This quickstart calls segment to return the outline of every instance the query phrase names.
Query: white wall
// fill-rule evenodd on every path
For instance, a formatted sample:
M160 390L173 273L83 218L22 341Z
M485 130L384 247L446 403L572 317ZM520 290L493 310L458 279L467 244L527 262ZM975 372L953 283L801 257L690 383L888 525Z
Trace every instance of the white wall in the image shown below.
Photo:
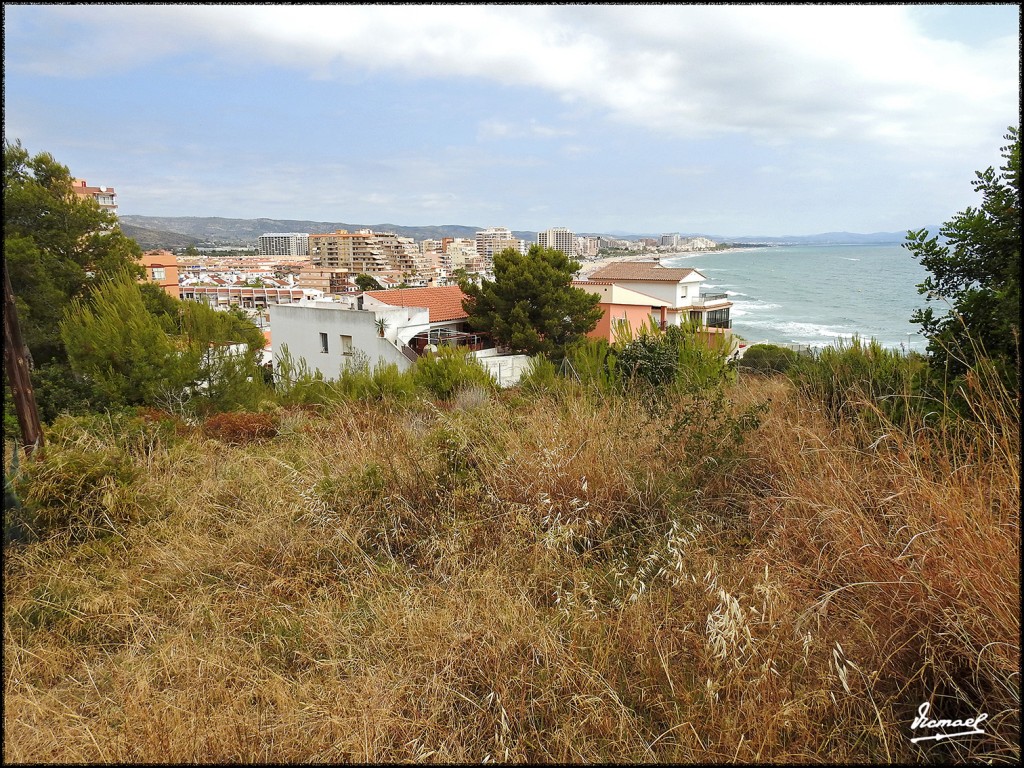
M518 355L498 355L495 349L487 349L474 353L479 363L494 376L500 386L505 387L512 386L518 383L529 367L531 356L522 354Z
M395 363L401 371L408 369L412 364L390 340L380 337L374 322L376 317L374 312L349 309L338 303L324 303L320 305L270 305L273 354L275 365L280 361L282 351L286 347L294 361L305 360L310 369L319 371L328 379L337 379L343 367L356 356L342 355L340 335L352 336L352 350L360 350L366 355L372 368L379 364ZM320 333L327 333L329 351L325 354L321 351Z

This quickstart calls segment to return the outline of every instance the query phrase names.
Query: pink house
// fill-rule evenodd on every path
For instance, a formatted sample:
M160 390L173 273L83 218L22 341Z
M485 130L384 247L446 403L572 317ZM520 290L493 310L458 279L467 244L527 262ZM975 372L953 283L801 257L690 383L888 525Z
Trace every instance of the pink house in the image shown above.
M730 303L726 294L701 292L701 287L706 279L698 270L687 268L666 268L655 262L622 262L611 264L595 272L586 280L574 281L574 286L600 296L604 315L595 330L588 335L594 338L605 338L612 344L626 327L634 336L652 320L662 328L689 321L699 323L709 335L726 334L731 335Z

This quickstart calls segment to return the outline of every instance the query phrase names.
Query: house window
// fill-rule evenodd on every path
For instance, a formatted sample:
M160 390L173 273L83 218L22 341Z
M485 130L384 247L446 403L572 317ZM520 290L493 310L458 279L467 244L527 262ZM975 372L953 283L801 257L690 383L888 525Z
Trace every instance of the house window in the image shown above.
M328 353L329 349L328 346L328 334L322 332L319 334L320 338L321 353Z
M680 297L686 297L687 295L687 286L683 285L684 286L680 286L679 293Z
M353 355L352 342L352 337L349 335L340 335L341 355Z
M166 277L166 272L165 268L159 267L153 267L152 270L152 280L164 280Z

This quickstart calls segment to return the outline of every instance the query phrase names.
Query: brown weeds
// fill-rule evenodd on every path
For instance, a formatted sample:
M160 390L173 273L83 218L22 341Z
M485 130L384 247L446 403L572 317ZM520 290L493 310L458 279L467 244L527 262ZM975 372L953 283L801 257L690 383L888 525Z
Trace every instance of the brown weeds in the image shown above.
M56 536L5 548L4 739L9 761L54 762L316 761L321 762L815 762L1019 759L1019 447L1013 406L995 392L974 424L837 425L780 379L745 379L730 392L729 413L770 400L761 422L729 456L680 416L704 406L679 398L660 410L631 400L568 396L468 395L443 411L424 401L400 406L385 401L282 415L274 438L239 446L188 435L138 451L85 442L51 446L40 486L106 510L116 525L82 542ZM986 735L925 748L910 743L910 724L922 700L946 717L986 711ZM121 490L108 497L62 454L113 451ZM117 515L118 504L147 500L149 515Z

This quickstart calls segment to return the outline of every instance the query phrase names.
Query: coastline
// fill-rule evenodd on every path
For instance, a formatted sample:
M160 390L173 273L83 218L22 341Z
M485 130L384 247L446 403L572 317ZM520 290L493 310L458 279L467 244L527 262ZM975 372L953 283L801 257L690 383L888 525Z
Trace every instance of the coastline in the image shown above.
M582 266L576 274L576 280L585 280L596 271L614 263L650 261L661 262L665 260L684 256L689 257L698 257L702 255L713 255L748 250L744 248L728 248L719 250L697 251L683 251L665 254L654 253L636 254L608 257L585 261L581 261Z

